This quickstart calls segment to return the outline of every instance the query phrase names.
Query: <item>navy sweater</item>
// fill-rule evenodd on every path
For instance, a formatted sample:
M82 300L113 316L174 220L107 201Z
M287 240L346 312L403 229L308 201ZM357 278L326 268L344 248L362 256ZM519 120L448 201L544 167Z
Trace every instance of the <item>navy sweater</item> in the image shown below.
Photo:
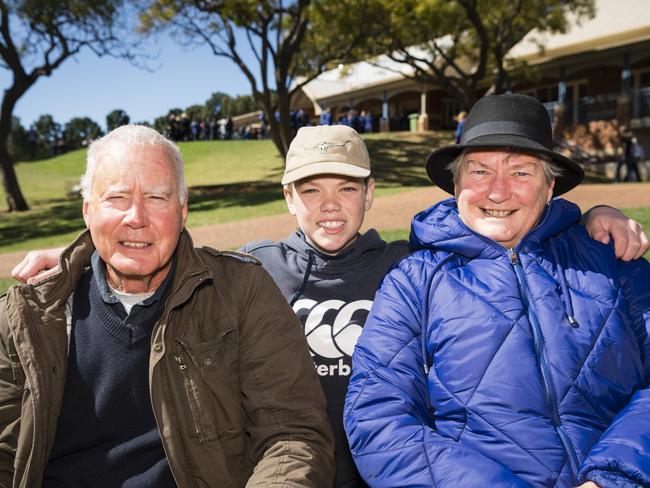
M75 291L73 307L73 319L65 390L55 441L45 475L44 486L49 487L104 487L175 486L164 452L151 405L148 380L148 371L151 330L163 311L168 279L155 294L140 305L135 305L128 316L107 287L102 263L94 255L93 269L84 274Z

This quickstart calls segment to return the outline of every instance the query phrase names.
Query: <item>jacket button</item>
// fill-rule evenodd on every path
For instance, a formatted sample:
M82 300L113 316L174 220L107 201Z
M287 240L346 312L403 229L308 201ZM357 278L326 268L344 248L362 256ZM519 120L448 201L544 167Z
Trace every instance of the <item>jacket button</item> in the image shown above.
M213 361L209 358L205 358L207 359L204 359L204 364L206 365L210 365L212 362Z
M153 347L154 351L159 352L162 350L162 345L159 343L155 343Z

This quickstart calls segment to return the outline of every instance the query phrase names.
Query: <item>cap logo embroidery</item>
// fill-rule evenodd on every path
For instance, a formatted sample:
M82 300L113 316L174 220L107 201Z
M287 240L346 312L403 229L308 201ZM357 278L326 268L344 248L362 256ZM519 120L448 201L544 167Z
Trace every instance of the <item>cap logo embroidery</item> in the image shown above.
M311 147L300 146L307 150L319 150L320 154L326 154L331 147L344 147L346 144L351 142L351 140L347 140L342 143L331 143L325 142L319 143Z

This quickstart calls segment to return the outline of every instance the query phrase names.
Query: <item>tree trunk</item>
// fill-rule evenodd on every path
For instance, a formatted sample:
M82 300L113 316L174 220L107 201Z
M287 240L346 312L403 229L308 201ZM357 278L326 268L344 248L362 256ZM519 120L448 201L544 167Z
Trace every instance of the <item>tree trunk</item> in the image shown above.
M5 91L0 110L0 163L2 170L2 174L3 186L9 211L23 211L30 210L20 188L15 171L13 159L8 150L8 141L12 128L11 123L13 110L17 101L33 83L23 79L14 82L12 86Z
M291 96L284 90L278 90L277 97L277 110L279 114L279 122L275 117L275 113L270 104L266 102L263 96L255 97L260 102L261 102L269 124L269 128L270 136L279 153L284 160L288 151L289 146L295 134L292 133L290 114L290 110Z
M0 163L2 167L3 183L3 187L5 194L8 207L8 211L23 211L30 210L20 188L15 171L12 158L9 153L7 148L8 136L4 134L0 136Z
M267 119L269 122L269 130L270 136L272 140L283 160L286 158L286 154L289 146L285 147L282 141L280 123L276 121L274 112L270 110L270 113L265 111L266 113Z

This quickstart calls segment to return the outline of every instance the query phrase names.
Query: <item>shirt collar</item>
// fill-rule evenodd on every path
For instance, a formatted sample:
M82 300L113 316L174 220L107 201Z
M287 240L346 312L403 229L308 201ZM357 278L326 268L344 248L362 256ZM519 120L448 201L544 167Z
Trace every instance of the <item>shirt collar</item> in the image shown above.
M91 258L91 265L94 277L102 299L105 303L114 304L120 302L111 290L108 284L106 276L106 267L98 252L94 251ZM152 296L134 307L139 306L146 307L163 299L166 295L166 291L172 279L175 267L176 255L174 254L170 271Z

